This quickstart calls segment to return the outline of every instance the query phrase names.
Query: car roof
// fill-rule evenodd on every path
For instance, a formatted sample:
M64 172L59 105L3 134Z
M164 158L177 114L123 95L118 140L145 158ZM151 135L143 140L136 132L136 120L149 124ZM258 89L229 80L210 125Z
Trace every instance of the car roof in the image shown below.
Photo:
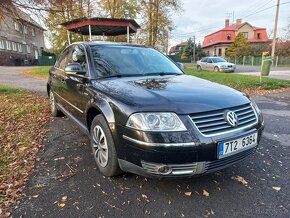
M210 56L205 58L222 58L225 59L223 57L215 56Z
M147 46L136 44L129 43L123 42L116 42L100 41L83 41L79 42L75 42L71 44L82 44L88 46L93 46L97 45L102 46L122 46L135 47L139 47L150 48Z

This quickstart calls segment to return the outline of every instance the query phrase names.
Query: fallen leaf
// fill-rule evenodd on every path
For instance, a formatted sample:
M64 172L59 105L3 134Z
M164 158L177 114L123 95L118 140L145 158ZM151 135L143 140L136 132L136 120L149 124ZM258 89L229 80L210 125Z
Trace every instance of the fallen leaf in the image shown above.
M192 194L192 192L185 192L184 194L187 196L191 196Z
M205 190L204 189L202 195L208 197L209 195L209 193Z
M62 199L62 201L66 201L67 200L67 196L63 196Z
M148 198L147 195L143 194L142 193L142 197L146 199Z
M65 207L65 203L59 203L58 206L62 208Z
M277 187L273 186L272 188L276 191L280 191L281 189L281 187Z
M168 202L169 206L171 204L171 200L169 200Z
M59 157L54 159L55 161L60 160L64 160L66 158L64 157Z
M34 195L31 197L36 198L40 195Z
M248 183L243 177L239 176L234 176L231 178L241 183L246 186L248 186Z

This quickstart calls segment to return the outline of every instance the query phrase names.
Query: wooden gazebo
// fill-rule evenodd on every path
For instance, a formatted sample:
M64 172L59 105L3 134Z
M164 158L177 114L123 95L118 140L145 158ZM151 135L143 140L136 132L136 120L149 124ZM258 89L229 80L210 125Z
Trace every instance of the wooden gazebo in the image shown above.
M69 43L70 45L70 39L69 35L70 31L73 32L83 35L89 35L90 42L92 40L92 36L94 35L101 36L114 36L123 35L127 34L127 42L129 42L129 34L132 33L136 33L140 26L135 20L131 19L108 18L93 17L95 18L80 18L76 19L60 24L60 25L64 26L67 30L68 37Z

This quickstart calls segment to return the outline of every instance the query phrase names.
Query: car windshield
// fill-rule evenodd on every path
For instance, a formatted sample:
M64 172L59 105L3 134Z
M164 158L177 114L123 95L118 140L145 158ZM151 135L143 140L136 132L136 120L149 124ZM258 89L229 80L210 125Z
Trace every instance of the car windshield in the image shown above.
M226 62L226 60L222 58L216 57L218 58L212 58L212 60L214 63L225 62Z
M165 56L159 52L153 49L144 47L124 46L102 46L96 45L91 47L92 54L94 65L98 75L102 77L121 76L135 76L163 74L165 75L170 74L183 74L183 72L169 59Z

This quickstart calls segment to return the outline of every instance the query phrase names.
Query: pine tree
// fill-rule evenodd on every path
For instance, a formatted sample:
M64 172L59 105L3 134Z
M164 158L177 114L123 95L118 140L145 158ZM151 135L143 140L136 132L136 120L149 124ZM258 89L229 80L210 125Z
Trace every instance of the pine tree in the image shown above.
M226 52L226 56L231 57L240 57L248 55L249 44L247 40L242 33L238 33L233 42L227 50Z

